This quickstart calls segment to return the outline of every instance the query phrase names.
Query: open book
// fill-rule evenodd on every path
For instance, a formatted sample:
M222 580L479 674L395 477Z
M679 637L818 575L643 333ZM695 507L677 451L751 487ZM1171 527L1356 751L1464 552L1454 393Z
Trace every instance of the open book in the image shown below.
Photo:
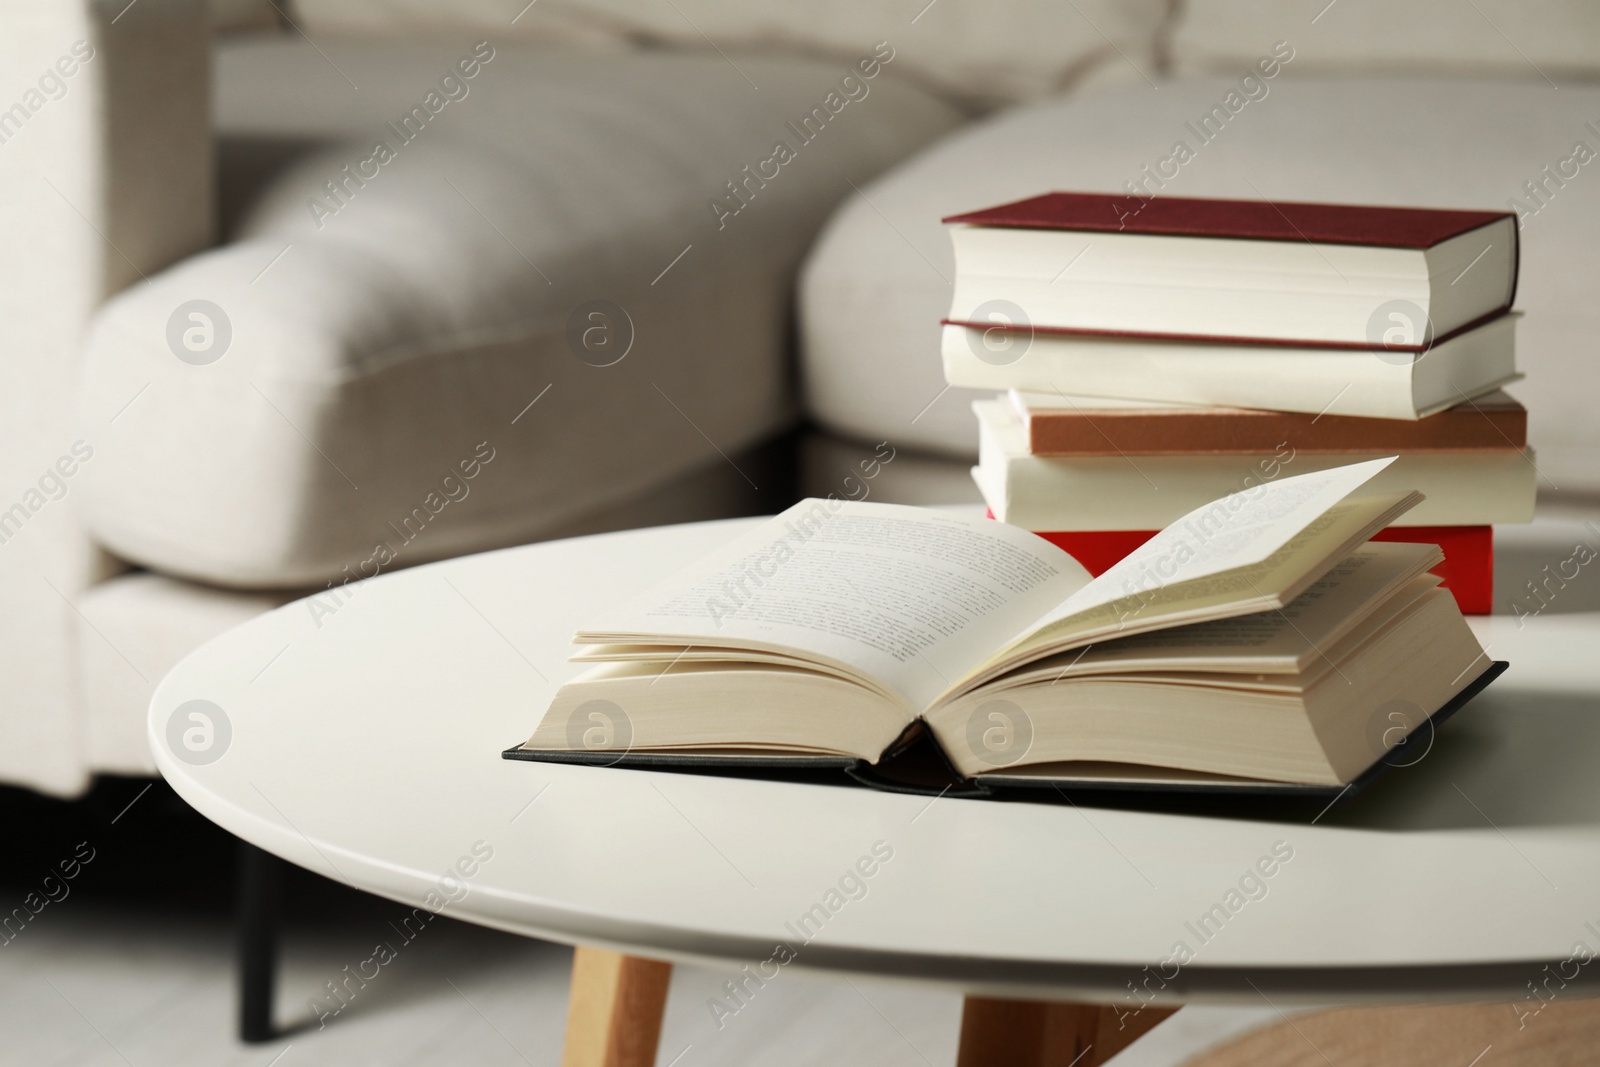
M1366 542L1420 499L1419 494L1364 494L1361 487L1392 460L1381 459L1252 486L1187 514L1095 580L1066 553L1031 533L992 520L895 505L813 499L801 502L578 632L575 660L593 665L561 687L528 743L505 752L508 758L646 766L837 767L887 788L927 789L1107 783L1181 788L1285 786L1338 789L1359 777L1442 709L1453 710L1497 673L1449 596L1426 571L1441 559L1436 546Z

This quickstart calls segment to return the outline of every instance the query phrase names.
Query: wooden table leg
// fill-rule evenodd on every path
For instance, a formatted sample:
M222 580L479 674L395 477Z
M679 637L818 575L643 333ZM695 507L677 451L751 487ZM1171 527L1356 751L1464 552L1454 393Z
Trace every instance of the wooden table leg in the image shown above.
M1025 1001L969 996L964 1001L957 1067L1095 1067L1124 1049L1178 1009L1147 1006L1140 1011L1119 1013L1111 1006L1058 1002Z
M574 955L562 1067L653 1067L673 965L580 945Z

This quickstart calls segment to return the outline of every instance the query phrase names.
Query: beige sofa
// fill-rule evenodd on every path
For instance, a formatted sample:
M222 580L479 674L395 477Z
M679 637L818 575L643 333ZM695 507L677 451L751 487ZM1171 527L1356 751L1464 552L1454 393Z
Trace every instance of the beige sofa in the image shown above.
M142 709L157 678L206 638L281 601L397 567L487 547L590 530L770 509L793 487L773 447L803 419L793 382L793 288L801 259L837 202L983 109L1082 82L1127 54L1149 67L1165 1L1080 3L1094 21L1037 1L996 16L960 9L864 14L851 4L663 5L636 0L547 0L518 12L490 0L451 3L62 0L10 5L0 15L4 70L28 72L0 123L0 214L11 241L1 262L7 418L0 421L1 781L72 795L96 772L152 773ZM1054 44L1016 62L1010 43L1036 22Z
M898 456L873 487L881 500L970 501L971 397L943 388L933 342L951 268L939 215L1051 187L1121 188L1167 167L1166 192L1524 207L1523 383L1549 500L1598 489L1587 344L1600 322L1587 290L1600 246L1600 185L1573 156L1580 141L1600 148L1599 13L1580 2L1480 2L1470 17L1438 2L1346 0L1315 14L1244 0L916 5L918 11L697 0L671 12L645 0L546 0L508 16L499 0L307 0L276 8L262 0L77 0L7 8L0 40L8 69L31 72L0 119L0 208L12 242L1 264L8 418L0 422L0 618L7 696L0 722L0 780L72 794L96 771L150 773L142 708L153 681L198 642L273 603L401 565L533 538L772 507L788 483L761 447L805 422L804 488L836 489L866 447L888 440ZM1232 90L1244 93L1226 128L1177 171L1160 161ZM1286 57L1276 77L1241 88L1240 76L1273 50Z

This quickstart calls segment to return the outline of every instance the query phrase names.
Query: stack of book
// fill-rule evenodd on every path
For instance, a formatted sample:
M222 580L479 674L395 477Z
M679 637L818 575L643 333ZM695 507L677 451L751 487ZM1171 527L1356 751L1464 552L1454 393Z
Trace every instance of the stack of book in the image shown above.
M1518 233L1512 213L1055 193L944 220L951 225L956 258L955 292L940 346L948 384L1007 392L974 405L980 425L980 460L973 473L993 517L1043 535L1099 574L1179 517L1210 500L1280 478L1389 455L1398 456L1373 483L1380 490L1418 489L1425 500L1374 539L1441 545L1445 560L1435 571L1466 613L1488 612L1493 568L1491 524L1531 521L1537 480L1522 406L1500 388L1517 378L1514 344Z

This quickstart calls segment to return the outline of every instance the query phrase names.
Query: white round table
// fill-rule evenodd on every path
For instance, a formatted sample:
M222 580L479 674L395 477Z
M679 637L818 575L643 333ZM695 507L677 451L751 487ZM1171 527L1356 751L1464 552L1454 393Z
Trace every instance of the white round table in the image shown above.
M1491 654L1513 667L1441 730L1427 755L1314 821L1181 814L1063 804L934 799L820 785L505 761L500 751L527 738L568 666L569 637L580 622L737 534L753 519L618 533L522 547L415 568L275 610L206 644L161 682L150 708L150 740L163 774L190 804L235 835L296 864L395 900L508 931L603 949L581 973L610 991L573 1002L573 1027L628 1029L617 1013L639 1015L634 959L703 961L769 976L786 967L894 976L949 985L991 1002L1055 999L1113 1007L1235 1001L1276 1004L1518 998L1546 964L1568 960L1577 941L1600 948L1600 618L1559 612L1473 620Z

